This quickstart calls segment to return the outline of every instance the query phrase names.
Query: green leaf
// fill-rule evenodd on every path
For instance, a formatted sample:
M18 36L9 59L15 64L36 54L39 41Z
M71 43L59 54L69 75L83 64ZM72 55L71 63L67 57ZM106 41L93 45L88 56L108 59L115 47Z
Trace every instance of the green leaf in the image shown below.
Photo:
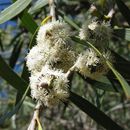
M115 52L111 50L112 55L114 56L114 61L116 62L113 63L116 70L121 73L121 76L122 74L124 78L125 76L126 81L130 82L128 81L130 81L130 76L129 78L130 72L129 65L130 67L130 61L127 60Z
M58 14L63 17L64 20L71 26L77 30L79 30L80 29L78 25L73 22L69 17L65 16L65 15L62 11L58 11Z
M96 107L91 103L80 96L79 96L76 94L72 92L71 91L70 98L69 96L70 101L74 103L76 106L80 108L80 110L81 110L87 114L99 124L101 125L108 130L122 130L124 129L120 126L109 117L104 113Z
M117 5L120 11L124 17L127 21L130 26L130 11L128 7L126 6L122 0L116 0Z
M35 29L36 30L38 26L36 22L33 20L32 16L28 13L27 12L26 10L20 14L19 17L22 23L22 25L24 25L27 30L31 33L33 33L31 34L35 33Z
M22 91L21 92L25 91L28 85L25 81L18 76L11 68L11 66L10 68L8 64L7 66L7 64L1 56L0 57L0 76L4 79L11 85L18 90Z
M101 89L105 91L116 92L112 85L110 84L97 81L94 81L96 82L92 85L95 87Z
M26 90L25 91L25 92L22 97L18 104L14 107L12 111L5 114L0 118L0 125L2 125L3 124L5 120L10 118L16 113L17 113L21 106L29 90L29 85Z
M47 5L48 4L48 0L37 0L34 4L29 10L28 12L31 14L33 14L43 7Z
M17 1L13 4L8 7L0 13L0 24L1 24L13 18L23 11L31 2L31 0L19 0Z
M9 66L10 64L11 68L15 68L14 67L17 61L21 51L23 43L24 42L19 40L14 47L9 61Z
M109 83L105 83L100 81L89 79L91 78L86 78L80 74L79 74L82 78L84 80L88 83L92 85L92 87L93 87L104 90L105 91L107 91L116 92L112 85Z
M130 41L130 28L117 28L119 29L114 29L114 33L117 37L118 39L118 37L125 40Z
M106 60L106 63L108 66L112 71L118 80L122 87L128 99L129 97L130 99L130 87L126 81L121 75L120 73L115 70L109 61L104 58L106 57L103 57L102 53L95 47L90 43L83 40L81 40L77 37L72 37L72 39L76 42L84 45L88 45L93 48L96 52Z
M130 87L123 77L122 77L120 73L115 70L112 65L109 61L106 61L107 64L112 71L115 75L120 83L128 99L129 98L130 100Z

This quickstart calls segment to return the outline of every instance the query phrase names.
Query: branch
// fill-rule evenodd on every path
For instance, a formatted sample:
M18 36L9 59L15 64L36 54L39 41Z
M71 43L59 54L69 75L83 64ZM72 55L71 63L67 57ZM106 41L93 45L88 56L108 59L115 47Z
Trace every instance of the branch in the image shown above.
M38 122L40 118L41 112L42 112L44 107L42 103L41 105L41 102L38 102L35 108L33 116L31 121L27 130L36 130L36 129L38 126Z
M49 0L50 10L50 14L52 17L52 21L56 21L55 6L54 0Z

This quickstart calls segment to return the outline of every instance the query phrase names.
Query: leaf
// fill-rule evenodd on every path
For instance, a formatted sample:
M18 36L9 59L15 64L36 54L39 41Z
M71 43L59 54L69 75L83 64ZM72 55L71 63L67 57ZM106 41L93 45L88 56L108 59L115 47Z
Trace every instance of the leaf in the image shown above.
M64 20L71 26L77 30L79 30L80 29L78 25L73 22L69 17L65 16L65 15L62 11L58 11L58 14L63 17Z
M16 2L5 9L0 13L0 24L1 24L13 18L23 11L31 2L31 0L17 0Z
M9 66L10 64L11 68L15 68L14 67L17 61L21 51L23 43L24 42L19 40L14 47L9 61Z
M94 81L96 82L92 85L95 87L103 90L106 91L116 92L112 85L107 83L103 83L98 81Z
M115 70L109 61L106 61L107 64L112 71L115 75L120 83L128 99L129 98L130 100L130 87L123 77L122 77L120 73Z
M29 85L26 90L18 104L13 108L13 110L3 115L0 119L0 125L2 125L3 124L5 120L10 118L16 113L17 113L21 106L29 90Z
M114 29L114 34L118 37L125 40L130 41L130 28L117 28L119 29Z
M22 23L22 25L24 25L27 30L31 33L33 33L31 34L35 33L35 29L36 30L38 26L36 22L33 20L32 16L28 13L27 12L26 10L20 14L19 17Z
M90 43L83 40L81 40L77 37L72 37L72 39L76 42L87 46L88 45L93 48L96 52L106 60L106 63L108 66L112 71L118 80L122 87L128 99L129 97L130 99L130 87L126 81L121 75L120 73L115 70L109 61L104 58L106 57L103 57L100 51Z
M128 7L126 6L122 0L116 0L117 5L120 11L130 26L130 11Z
M40 9L48 4L48 0L37 0L34 4L29 10L28 13L33 14L39 10Z
M117 68L115 69L119 71L117 72L120 72L123 76L124 78L125 76L126 81L129 82L130 82L130 76L129 78L130 72L129 68L130 64L130 61L127 60L115 52L111 50L111 52L114 57L115 62L113 63L115 68ZM112 76L111 74L110 76Z
M101 89L105 91L107 91L116 92L112 85L109 83L110 84L99 81L88 78L86 78L80 74L79 73L80 77L82 77L83 81L84 80L88 83L92 85L92 87L97 87L95 88Z
M80 96L79 96L76 94L72 92L71 91L70 98L69 96L70 101L74 103L76 106L80 108L80 110L81 110L87 114L99 124L101 125L108 130L122 130L124 129L120 126L109 117L104 113L101 111L91 103Z
M8 64L7 66L7 64L0 55L0 76L4 79L11 85L18 90L22 91L21 92L25 91L28 85L25 81L16 74L11 68L11 66L10 68Z

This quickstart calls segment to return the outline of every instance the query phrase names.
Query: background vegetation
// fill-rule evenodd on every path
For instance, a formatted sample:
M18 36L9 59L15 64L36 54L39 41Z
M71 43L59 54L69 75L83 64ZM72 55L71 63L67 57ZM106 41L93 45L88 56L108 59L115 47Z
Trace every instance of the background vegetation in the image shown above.
M70 103L67 105L62 104L50 110L46 109L41 115L41 121L43 125L43 129L48 130L105 130L103 129L112 130L130 130L130 93L130 54L130 9L129 11L130 4L130 0L89 0L91 1L83 0L56 0L56 9L57 15L65 20L72 28L77 35L79 29L86 20L92 17L98 17L99 20L109 21L113 32L109 48L114 56L114 68L107 63L111 69L107 76L98 81L93 81L90 79L81 78L79 74L73 74L75 75L72 81ZM49 14L49 6L47 0L13 0L11 4L9 1L9 7L4 9L0 14L0 76L0 130L13 130L17 129L23 130L27 129L31 119L35 105L35 102L29 97L28 80L28 73L25 64L25 58L28 51L35 43L36 30L44 18L46 18ZM72 39L77 42L77 49L80 49L81 45L86 43L76 38ZM0 5L6 5L5 1L1 0Z

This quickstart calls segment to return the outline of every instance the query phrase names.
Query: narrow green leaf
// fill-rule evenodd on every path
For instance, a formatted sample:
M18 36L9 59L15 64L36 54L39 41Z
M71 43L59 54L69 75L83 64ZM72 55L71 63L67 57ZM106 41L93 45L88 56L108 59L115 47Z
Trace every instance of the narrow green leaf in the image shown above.
M58 14L63 17L64 20L71 26L77 30L79 30L80 29L78 25L73 22L69 17L65 16L65 15L62 11L58 11Z
M101 81L93 80L89 78L86 78L80 74L79 74L82 78L84 80L88 83L92 85L93 87L104 90L105 91L107 91L116 92L112 85L109 83L110 84L102 82Z
M34 4L29 10L28 12L31 14L33 14L43 7L47 5L48 4L48 0L37 0Z
M96 107L91 103L80 96L72 92L71 91L70 98L69 96L70 101L74 103L76 106L80 108L80 110L81 110L87 114L99 124L101 125L108 130L122 130L124 129L120 126L109 117L104 113Z
M109 61L105 59L105 56L104 58L106 61L106 63L108 66L112 71L118 80L122 87L128 99L129 97L130 99L130 87L126 81L121 75L121 74L114 69ZM83 40L81 40L77 37L72 37L73 40L78 43L85 45L87 45L87 44L95 50L99 55L103 57L102 53L95 47L90 43Z
M122 86L123 89L128 99L129 98L130 100L130 87L123 77L122 77L120 73L115 70L109 61L106 61L107 64L112 71L115 75Z
M124 40L130 41L130 28L117 28L119 29L114 29L114 33L117 37L118 39L118 37Z
M23 11L31 2L31 0L17 0L16 2L8 7L0 13L0 24L1 24L13 18Z
M20 109L23 102L29 90L29 85L26 90L25 91L25 92L22 97L18 104L13 108L13 110L3 115L0 119L0 125L4 123L5 120L11 118L14 114L18 112L19 108Z
M31 33L33 33L31 34L35 33L35 29L36 30L38 26L36 22L33 20L32 16L28 13L27 12L26 10L20 14L19 17L22 23L22 25L24 25L27 30Z
M23 43L24 42L19 40L14 47L9 61L9 66L10 64L11 68L15 68L14 67L17 61L21 51Z
M105 91L116 92L112 85L107 83L103 83L98 81L94 81L96 82L92 85L95 87L101 89Z
M25 81L18 76L11 68L11 66L10 68L8 64L7 66L7 64L1 56L0 57L0 76L4 79L11 85L18 90L22 91L22 92L26 90L26 88L28 85Z
M130 61L127 60L115 52L111 50L111 52L114 57L115 62L113 63L116 70L121 73L122 76L123 74L123 78L124 76L126 80L129 84L130 78L130 71L129 67L130 65Z
M126 6L122 0L116 0L117 5L120 11L130 26L130 11L128 7Z

